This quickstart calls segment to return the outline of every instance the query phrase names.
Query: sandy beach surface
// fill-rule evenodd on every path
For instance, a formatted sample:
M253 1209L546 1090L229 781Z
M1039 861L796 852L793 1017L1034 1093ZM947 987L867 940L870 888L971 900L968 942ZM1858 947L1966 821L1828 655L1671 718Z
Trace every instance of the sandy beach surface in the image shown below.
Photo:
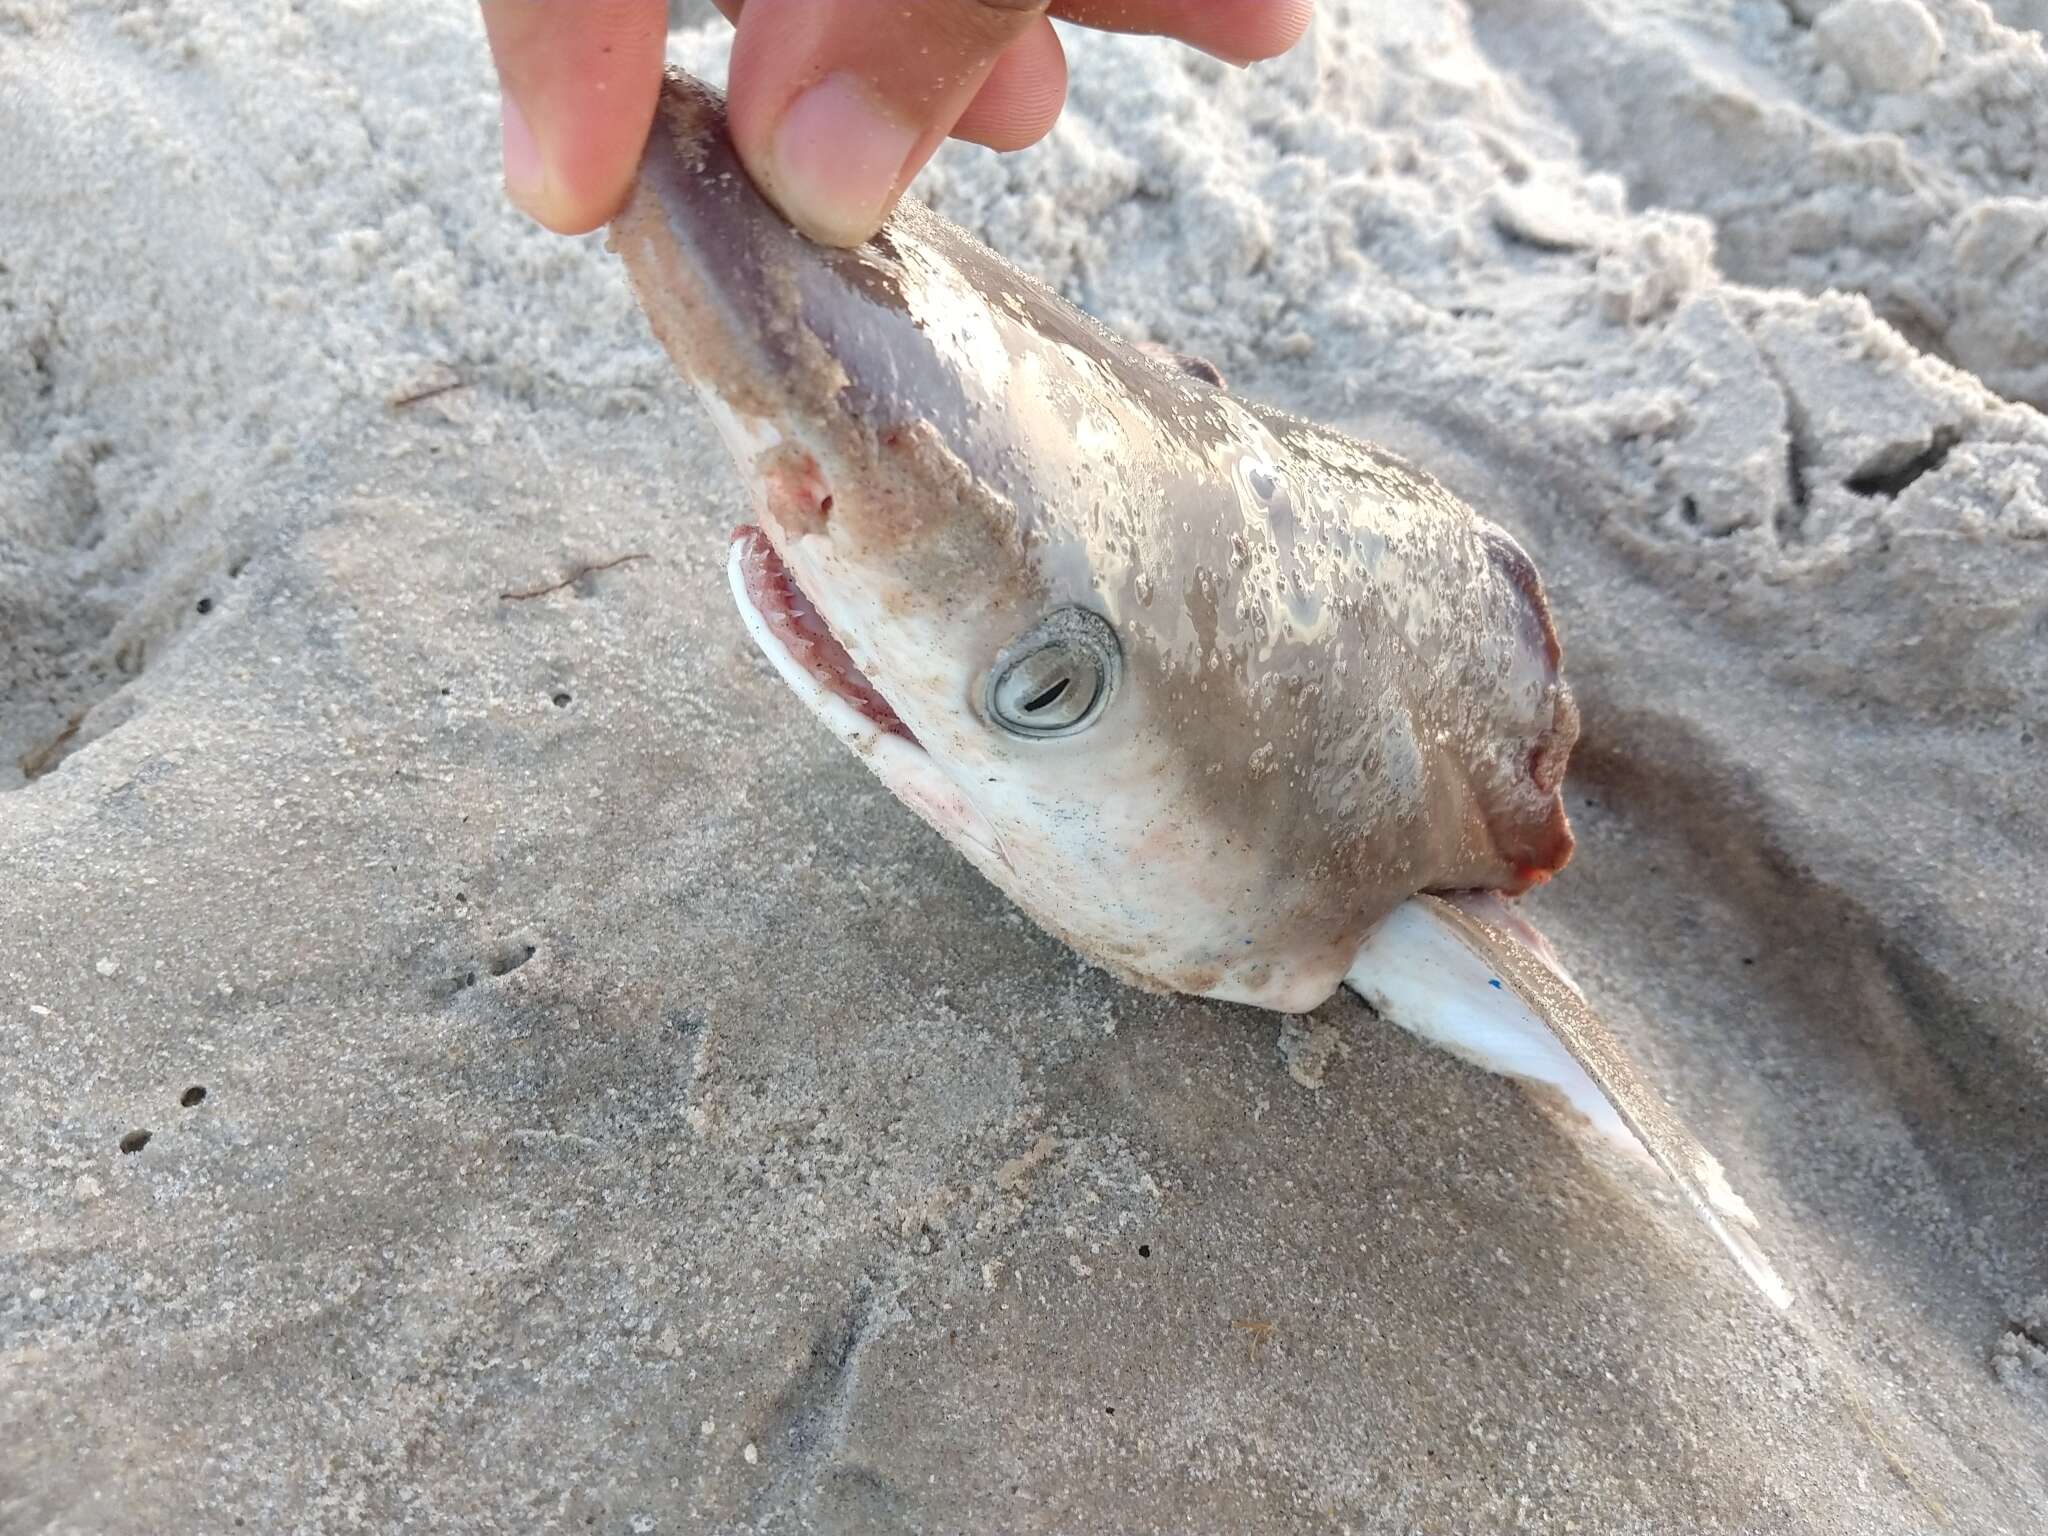
M1516 1089L1391 1030L1347 994L1299 1019L1123 989L1035 930L811 721L748 644L723 586L740 485L602 248L529 228L499 194L495 82L463 0L0 0L0 1531L2037 1532L2048 1527L2048 418L2048 8L2039 0L1331 0L1300 50L1248 73L1138 40L1069 33L1074 105L1048 144L1012 158L952 147L922 185L931 202L1126 334L1211 357L1240 392L1375 436L1415 456L1525 541L1547 578L1587 726L1568 789L1581 853L1529 906L1653 1079L1725 1162L1799 1299L1773 1314L1666 1192L1583 1149ZM683 4L671 57L722 79L723 23Z

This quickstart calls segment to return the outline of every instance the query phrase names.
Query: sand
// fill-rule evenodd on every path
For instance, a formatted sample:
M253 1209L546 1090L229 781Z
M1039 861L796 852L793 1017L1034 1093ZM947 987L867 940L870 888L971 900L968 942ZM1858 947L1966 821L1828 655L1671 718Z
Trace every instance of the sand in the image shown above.
M950 149L923 185L935 203L1120 329L1213 358L1239 391L1379 436L1416 455L1525 540L1547 576L1587 724L1569 788L1582 853L1530 910L1760 1216L1798 1305L1774 1316L1666 1194L1583 1149L1517 1090L1399 1035L1346 996L1301 1020L1124 990L1039 934L807 719L742 636L721 577L739 486L601 249L525 227L496 190L494 91L471 9L457 0L142 5L0 0L0 1531L2034 1531L2048 1519L2048 1049L2039 886L2048 808L2048 204L2039 181L2048 81L2038 0L1337 2L1289 59L1245 74L1139 41L1070 35L1074 106L1049 144L1014 158ZM722 27L683 5L673 57L717 79Z

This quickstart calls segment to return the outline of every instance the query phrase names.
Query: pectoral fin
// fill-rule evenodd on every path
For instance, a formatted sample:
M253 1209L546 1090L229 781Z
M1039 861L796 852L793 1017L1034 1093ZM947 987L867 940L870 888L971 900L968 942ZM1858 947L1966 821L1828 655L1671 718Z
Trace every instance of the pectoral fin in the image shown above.
M1792 1296L1751 1235L1757 1223L1746 1205L1727 1185L1720 1166L1640 1075L1614 1036L1588 1005L1543 941L1496 896L1453 901L1423 894L1402 905L1369 936L1345 980L1387 1019L1480 1066L1552 1087L1603 1136L1666 1172L1741 1268L1776 1306L1788 1307Z

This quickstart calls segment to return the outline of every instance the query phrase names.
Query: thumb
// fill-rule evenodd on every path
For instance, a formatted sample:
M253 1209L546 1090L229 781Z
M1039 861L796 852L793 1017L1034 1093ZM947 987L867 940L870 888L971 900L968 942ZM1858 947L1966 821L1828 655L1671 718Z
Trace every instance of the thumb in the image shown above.
M1034 29L1046 29L1044 0L745 0L730 64L729 123L741 159L765 195L802 231L822 243L849 247L876 232L906 186L959 121L1005 50Z
M481 11L503 91L503 126L506 185L514 202L543 225L562 233L583 233L606 221L624 200L652 122L664 62L667 0L482 0Z

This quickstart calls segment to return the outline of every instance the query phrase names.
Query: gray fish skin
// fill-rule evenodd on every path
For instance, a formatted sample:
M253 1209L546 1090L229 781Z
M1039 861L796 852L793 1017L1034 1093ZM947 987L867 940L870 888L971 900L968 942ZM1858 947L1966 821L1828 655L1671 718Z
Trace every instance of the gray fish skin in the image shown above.
M611 234L652 328L723 434L754 497L756 522L736 531L728 571L742 621L791 688L880 778L1037 921L1098 965L1142 987L1306 1012L1347 982L1391 1021L1477 1064L1551 1089L1583 1124L1666 1172L1747 1276L1778 1307L1792 1297L1750 1234L1755 1218L1507 900L1556 873L1573 849L1559 790L1579 725L1539 578L1521 548L1418 469L1376 448L1228 395L1202 370L1124 343L947 222L908 202L872 242L851 252L808 243L758 197L730 146L716 93L671 76L631 198ZM1055 733L1019 729L1033 710L1090 701Z
M850 252L812 245L758 197L732 153L714 93L672 78L632 198L611 237L658 335L720 421L757 495L761 532L858 666L987 824L986 844L961 848L1035 918L1097 963L1140 985L1293 1009L1311 1008L1338 987L1366 932L1420 889L1525 889L1564 865L1572 840L1557 789L1578 725L1538 579L1519 547L1418 470L1379 450L1233 397L1122 342L945 221L908 205L872 243ZM990 727L981 698L988 668L1049 611L1072 604L1106 618L1122 651L1115 695L1086 734L1025 742Z

